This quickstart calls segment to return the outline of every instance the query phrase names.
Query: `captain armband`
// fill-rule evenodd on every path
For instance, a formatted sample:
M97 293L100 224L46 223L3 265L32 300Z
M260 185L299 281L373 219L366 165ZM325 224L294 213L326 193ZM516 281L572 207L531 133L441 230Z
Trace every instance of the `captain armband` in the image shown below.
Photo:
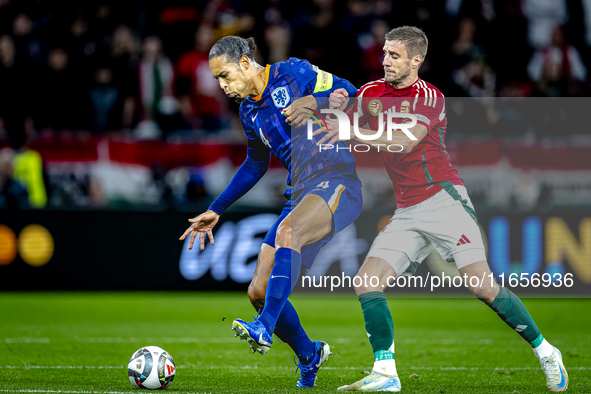
M333 84L333 75L322 70L316 68L315 70L318 72L316 83L313 93L315 93L328 90L332 88Z

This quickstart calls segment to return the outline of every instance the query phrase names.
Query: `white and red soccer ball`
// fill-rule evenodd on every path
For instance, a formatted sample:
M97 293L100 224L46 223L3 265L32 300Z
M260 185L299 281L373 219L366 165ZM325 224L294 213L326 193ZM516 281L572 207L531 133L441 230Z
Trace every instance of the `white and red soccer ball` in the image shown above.
M144 389L166 389L172 382L176 374L176 366L171 355L161 348L154 346L148 346L140 349L132 355L128 364L128 375L131 383L134 387Z

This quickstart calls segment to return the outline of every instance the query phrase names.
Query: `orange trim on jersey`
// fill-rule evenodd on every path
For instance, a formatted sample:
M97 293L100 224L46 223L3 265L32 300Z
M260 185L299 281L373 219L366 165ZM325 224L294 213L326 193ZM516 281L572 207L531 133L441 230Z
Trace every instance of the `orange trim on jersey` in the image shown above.
M335 213L338 207L341 195L345 189L344 185L339 191L335 201L331 207L331 210L333 214Z
M254 101L256 101L260 100L267 86L269 80L270 66L271 65L267 65L266 67L265 74L265 83L262 91L261 94L253 98Z

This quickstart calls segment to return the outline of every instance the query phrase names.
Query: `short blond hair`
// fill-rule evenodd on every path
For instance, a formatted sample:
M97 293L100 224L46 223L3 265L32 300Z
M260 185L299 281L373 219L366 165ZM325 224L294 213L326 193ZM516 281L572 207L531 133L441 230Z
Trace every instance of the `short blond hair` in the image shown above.
M421 55L422 57L421 65L426 56L428 47L428 40L426 34L419 28L411 26L402 26L392 30L385 35L385 39L388 41L399 41L403 43L407 52L409 59L417 55Z

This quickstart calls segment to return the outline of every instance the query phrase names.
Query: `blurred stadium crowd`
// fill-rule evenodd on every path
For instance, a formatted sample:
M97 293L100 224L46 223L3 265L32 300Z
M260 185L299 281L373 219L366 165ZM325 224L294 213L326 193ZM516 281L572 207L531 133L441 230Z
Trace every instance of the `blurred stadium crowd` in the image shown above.
M486 100L493 97L567 97L588 96L591 90L587 77L591 56L591 0L298 0L213 0L205 1L171 0L88 1L66 4L52 0L0 0L0 146L13 146L0 152L0 206L74 206L104 205L107 193L89 169L41 170L41 161L28 146L42 147L37 151L54 151L64 141L98 141L105 139L127 142L153 140L171 143L227 143L243 141L236 104L227 100L208 68L208 50L217 39L226 35L254 36L259 47L259 63L275 63L295 55L358 85L384 76L380 59L386 31L401 24L422 27L430 39L429 52L419 75L439 88L448 97L473 97L483 111L478 124L455 123L456 129L448 134L448 140L515 136L535 139L585 133L574 127L547 127L543 129L502 127L490 128L490 124L502 124L504 114ZM155 201L201 200L208 195L202 173L195 166L182 175L172 175L166 162L147 163ZM459 103L448 112L466 112ZM552 104L559 118L563 114L559 104ZM24 179L34 173L35 182ZM180 186L172 180L181 178Z

